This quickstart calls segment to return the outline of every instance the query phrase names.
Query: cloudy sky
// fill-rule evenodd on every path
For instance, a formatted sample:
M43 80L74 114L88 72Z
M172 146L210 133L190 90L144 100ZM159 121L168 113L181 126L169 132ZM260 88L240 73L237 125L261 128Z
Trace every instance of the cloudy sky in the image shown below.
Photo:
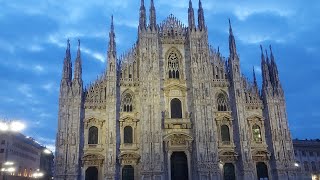
M0 118L8 120L19 120L27 123L27 128L23 131L26 135L31 136L49 147L53 147L57 123L58 97L59 87L62 71L62 64L65 53L66 41L70 37L73 61L75 59L77 39L81 38L84 83L88 84L104 71L106 62L106 53L110 20L110 16L114 14L118 55L130 48L137 38L138 13L140 0L97 0L93 1L83 0L30 0L26 1L12 0L0 0L0 85ZM231 19L241 60L242 72L251 79L251 70L254 65L261 80L259 44L265 47L272 44L286 97L289 122L293 138L320 138L319 132L320 126L320 61L320 37L318 31L320 29L319 0L284 0L280 1L274 0L265 1L247 0L242 1L226 0L202 0L205 12L205 18L209 32L209 40L212 46L219 47L224 56L228 56L228 18ZM162 21L171 13L187 25L187 16L188 0L155 0L157 15L157 23ZM196 11L198 4L197 0L193 0L193 5ZM150 2L146 0L146 6L148 10Z

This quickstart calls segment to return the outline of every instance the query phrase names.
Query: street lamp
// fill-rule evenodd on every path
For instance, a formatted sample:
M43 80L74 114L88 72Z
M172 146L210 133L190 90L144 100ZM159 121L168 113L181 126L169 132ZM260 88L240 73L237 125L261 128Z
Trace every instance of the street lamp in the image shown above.
M52 150L51 152L50 150L46 148L47 149L45 149L42 151L46 154L52 154Z
M44 174L42 171L41 173L39 169L36 169L38 170L34 173L33 174L32 176L35 178L40 178L44 176Z

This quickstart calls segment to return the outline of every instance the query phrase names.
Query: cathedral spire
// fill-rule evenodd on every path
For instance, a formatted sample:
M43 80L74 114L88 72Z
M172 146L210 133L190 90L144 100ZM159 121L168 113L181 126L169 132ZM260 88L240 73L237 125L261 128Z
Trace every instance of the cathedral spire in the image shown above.
M199 4L198 15L198 27L201 32L203 29L205 29L205 25L204 12L202 7L202 3L201 0L199 0Z
M109 34L109 45L107 54L108 60L107 68L108 70L108 75L113 76L115 76L116 64L116 45L115 36L113 20L113 16L111 16L111 28Z
M75 63L74 78L74 79L81 80L82 78L82 65L81 56L80 43L80 39L78 39L78 44L77 57Z
M268 62L266 62L263 51L262 45L260 45L261 53L261 65L262 75L263 83L263 87L265 87L269 86L270 80L269 69ZM266 53L267 61L268 61L267 51Z
M189 0L188 16L188 21L190 30L195 29L195 23L194 10L192 6L192 2L193 1Z
M256 94L257 92L257 95L259 91L257 82L255 70L255 69L253 65L253 88Z
M70 41L68 38L67 43L67 47L65 56L64 61L63 71L63 75L62 79L66 80L66 81L70 82L72 77L72 65L71 60L70 45Z
M116 58L116 47L115 36L114 29L113 18L113 14L111 17L111 28L109 34L109 41L108 56L109 60L111 58Z
M279 79L277 66L275 62L275 59L273 54L271 45L269 46L270 50L270 58L271 60L270 65L271 69L270 69L273 82L274 86L279 87L279 83L280 83Z
M144 0L141 0L141 3L139 17L139 28L140 30L145 29L146 29L146 10L144 4Z
M256 78L255 69L253 65L253 80L254 86L257 86L257 82Z
M237 53L235 39L233 33L230 18L229 20L229 46L230 56L233 60L236 56L237 58Z
M150 15L150 20L149 18L150 22L150 28L152 29L156 29L156 12L154 4L154 0L151 0Z

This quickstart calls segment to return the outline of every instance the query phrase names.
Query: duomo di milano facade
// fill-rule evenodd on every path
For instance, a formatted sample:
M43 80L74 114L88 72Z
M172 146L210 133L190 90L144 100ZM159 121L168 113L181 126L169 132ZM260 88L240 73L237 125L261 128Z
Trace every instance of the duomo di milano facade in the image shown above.
M229 58L223 58L218 50L212 49L208 42L208 33L201 2L199 2L197 24L195 19L191 1L189 2L188 17L188 28L172 15L159 24L156 23L156 11L152 0L147 24L147 15L143 0L141 0L138 34L138 38L132 49L122 56L117 56L114 28L112 20L107 53L107 64L106 71L101 77L86 88L83 87L80 48L80 44L75 62L73 77L69 41L67 47L60 89L58 127L56 146L55 180L76 180L80 179L93 180L111 179L130 180L136 179L149 180L241 180L268 179L277 180L298 179L294 165L295 160L291 137L288 125L284 93L279 80L277 67L271 48L269 52L264 53L261 46L262 89L260 91L254 74L253 82L249 82L241 73L240 62L231 25L229 29Z

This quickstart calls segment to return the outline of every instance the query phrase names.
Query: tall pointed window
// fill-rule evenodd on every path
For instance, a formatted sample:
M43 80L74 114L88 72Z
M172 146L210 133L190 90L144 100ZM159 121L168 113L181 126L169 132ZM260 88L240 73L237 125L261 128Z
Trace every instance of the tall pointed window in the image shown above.
M132 98L131 94L127 93L128 94L125 94L122 100L122 111L127 112L131 112L133 111Z
M94 126L93 126L89 128L88 143L89 144L98 144L98 128Z
M254 126L253 124L252 130L253 136L253 140L256 142L261 142L262 140L261 131L260 127L256 124Z
M181 101L179 99L175 98L173 99L172 99L170 104L171 106L171 118L182 118L182 108Z
M173 51L168 55L168 76L169 78L178 79L180 78L180 74L179 70L180 72L179 60L180 58L177 52Z
M124 129L124 143L133 143L133 130L131 126L126 126Z
M222 142L230 142L230 138L229 127L226 125L222 125L221 128L221 136Z
M224 94L220 93L217 98L218 111L228 111L228 102L226 96Z

